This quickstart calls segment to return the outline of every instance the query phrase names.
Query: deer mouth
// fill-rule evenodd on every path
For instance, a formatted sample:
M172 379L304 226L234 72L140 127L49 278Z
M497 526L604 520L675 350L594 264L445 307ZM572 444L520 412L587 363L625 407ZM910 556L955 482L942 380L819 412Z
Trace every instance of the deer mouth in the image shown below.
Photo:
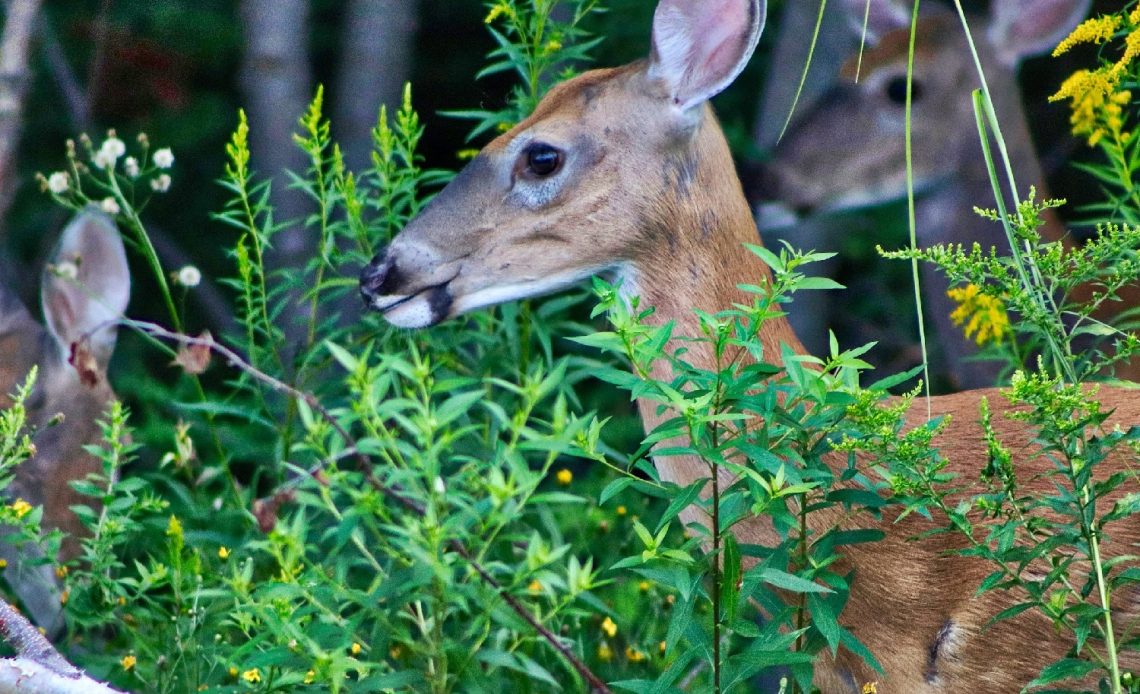
M369 308L380 312L389 323L398 327L411 329L428 327L439 323L449 317L453 301L449 286L453 278L444 282L426 287L413 293L405 295L386 295L365 297Z

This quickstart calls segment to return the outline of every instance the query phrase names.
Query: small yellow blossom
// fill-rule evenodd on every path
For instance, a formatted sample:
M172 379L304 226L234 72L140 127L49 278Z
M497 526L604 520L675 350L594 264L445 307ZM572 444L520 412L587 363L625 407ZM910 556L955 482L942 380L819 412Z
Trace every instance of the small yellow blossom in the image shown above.
M1129 14L1129 22L1133 25L1140 25L1140 4Z
M33 507L26 501L21 498L17 498L9 507L14 513L17 519L22 518L32 511Z
M181 524L175 515L171 515L166 532L166 535L174 538L181 539L183 535L183 529Z
M63 565L60 565L55 568L55 574L57 578L62 579L68 575L69 571L67 566Z
M129 671L133 669L137 662L136 656L132 655L125 655L120 661L121 665L125 671Z
M598 646L597 655L598 659L604 662L612 661L613 654L611 649L607 643L603 642Z
M403 650L401 644L396 644L390 648L389 652L389 656L394 660L401 658L403 654Z
M664 640L659 642L658 647L658 651L661 656L665 655L667 648L666 640L665 642Z
M456 154L457 158L461 161L466 161L474 159L479 154L480 150L475 148L460 149Z
M543 587L540 581L533 579L528 586L528 591L533 594L541 593Z
M623 505L619 505L616 509L616 514L619 516L625 516L627 513L627 508Z
M227 560L231 553L229 549L225 546L221 546L218 550L218 557L223 560Z
M1108 15L1086 20L1080 24L1064 39L1058 45L1053 52L1053 58L1065 53L1075 46L1086 43L1102 44L1111 39L1121 24L1121 17L1117 15Z
M627 646L625 653L626 658L631 662L635 663L643 661L645 658L645 654L632 646Z
M510 130L514 126L509 122L501 122L496 125L497 132L504 133Z
M864 684L862 688L862 694L877 694L877 682L873 681Z
M512 18L516 15L514 9L506 0L503 0L492 7L484 19L484 24L490 24L501 16Z
M228 673L231 678L236 678L239 672L237 666L230 666L228 669Z
M638 587L641 592L645 593L649 591L651 587L651 583L646 580L642 580L644 581L639 582Z
M313 683L315 679L315 670L310 670L306 672L302 683L307 685Z
M563 45L560 41L553 39L545 43L544 49L545 54L551 54L562 49Z
M262 677L259 668L253 668L243 672L241 675L242 679L251 684L257 684L262 681Z
M617 634L617 625L613 622L611 618L607 616L601 626L602 631L612 639Z
M68 603L70 595L70 590L64 590L60 595L59 601L61 605L65 605Z
M119 596L116 601L119 607L125 606L126 602L126 598L123 596Z
M967 337L972 337L979 346L988 342L1001 343L1010 332L1009 318L1004 306L999 299L982 293L977 285L970 284L963 287L958 287L948 290L947 295L959 305L950 316L955 325L964 325L964 332Z
M6 568L8 564L6 559L0 559L0 570Z
M559 484L568 485L573 481L573 475L570 470L563 468L556 473L556 479Z
M353 642L350 648L350 652L354 655L359 655L362 650L362 646L357 642Z

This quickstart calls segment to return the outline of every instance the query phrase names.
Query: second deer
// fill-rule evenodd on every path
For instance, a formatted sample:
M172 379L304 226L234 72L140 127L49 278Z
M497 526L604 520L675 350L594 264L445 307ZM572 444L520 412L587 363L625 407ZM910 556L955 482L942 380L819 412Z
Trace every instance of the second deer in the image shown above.
M894 201L906 197L904 118L911 3L900 0L872 0L866 48L860 66L857 53L866 0L846 0L839 4L847 23L835 22L832 31L854 36L835 85L796 115L788 133L773 151L773 158L762 176L761 193L808 216L793 240L799 245L824 249L836 243L818 232L836 227L825 219L832 213ZM973 207L993 207L993 194L981 148L969 92L980 83L957 15L944 7L924 2L917 35L912 94L913 167L916 190L916 234L919 247L948 243L1008 248L1001 226L974 214ZM1044 174L1035 151L1017 82L1017 68L1026 59L1050 50L1088 12L1089 0L993 0L989 16L968 16L1021 191L1036 185L1039 199L1045 196ZM953 385L960 389L994 385L998 364L962 359L978 349L949 318L955 306L946 294L947 282L931 267L923 267L923 297ZM1067 232L1053 214L1041 234L1048 240L1062 239ZM1118 376L1135 381L1140 375L1140 363L1119 368ZM787 13L815 12L808 4L789 4Z
M99 470L99 462L83 448L101 439L98 422L115 396L107 380L107 369L116 341L114 322L124 312L130 295L130 278L123 244L113 223L101 213L90 211L79 214L65 229L43 274L41 297L46 326L36 322L17 298L0 285L0 407L9 406L8 397L35 366L39 369L34 391L26 403L28 426L34 430L35 454L17 468L6 504L18 498L43 509L44 528L59 528L72 538L82 535L83 527L70 507L91 501L71 488L69 484ZM60 592L52 568L27 545L18 548L0 541L0 557L8 563L2 574L31 619L51 635L62 627ZM69 362L73 344L83 341L95 363L82 376ZM72 556L78 551L74 538L64 544L64 554Z

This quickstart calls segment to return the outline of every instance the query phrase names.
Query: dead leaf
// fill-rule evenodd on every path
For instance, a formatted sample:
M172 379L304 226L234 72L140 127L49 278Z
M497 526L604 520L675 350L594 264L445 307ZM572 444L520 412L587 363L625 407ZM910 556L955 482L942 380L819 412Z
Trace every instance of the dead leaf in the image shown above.
M203 373L209 366L211 355L212 335L207 331L203 331L197 338L203 342L191 344L181 344L172 365L181 367L186 374L195 375Z
M97 361L91 351L88 339L84 338L71 344L68 363L75 368L79 376L81 383L89 387L93 387L98 384L100 378Z

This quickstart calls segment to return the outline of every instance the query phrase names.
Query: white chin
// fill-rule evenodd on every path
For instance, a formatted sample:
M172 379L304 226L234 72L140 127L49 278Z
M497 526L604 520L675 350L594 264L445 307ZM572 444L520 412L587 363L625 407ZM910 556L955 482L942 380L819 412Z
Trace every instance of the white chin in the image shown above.
M391 324L397 327L409 329L417 329L427 327L435 322L430 304L426 297L422 293L384 312L383 317Z

